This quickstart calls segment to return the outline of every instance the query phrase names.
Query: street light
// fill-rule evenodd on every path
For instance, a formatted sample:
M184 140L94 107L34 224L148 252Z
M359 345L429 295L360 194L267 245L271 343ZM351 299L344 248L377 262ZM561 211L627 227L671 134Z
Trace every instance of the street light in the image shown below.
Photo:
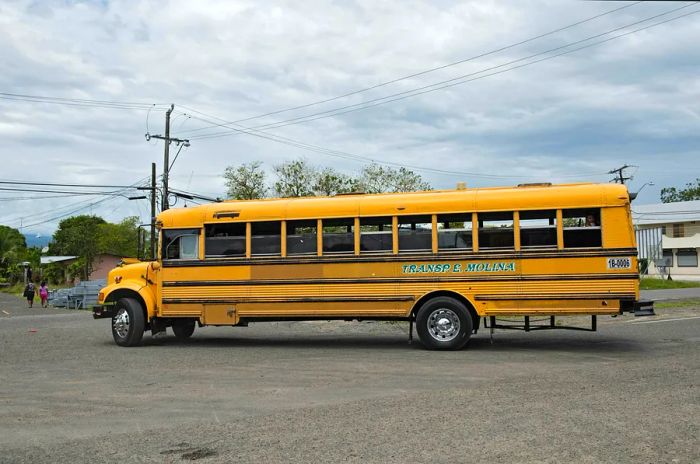
M636 192L634 192L630 193L630 201L631 201L635 200L644 187L648 185L650 186L654 186L655 185L653 181L650 181L645 183L639 188L640 189Z

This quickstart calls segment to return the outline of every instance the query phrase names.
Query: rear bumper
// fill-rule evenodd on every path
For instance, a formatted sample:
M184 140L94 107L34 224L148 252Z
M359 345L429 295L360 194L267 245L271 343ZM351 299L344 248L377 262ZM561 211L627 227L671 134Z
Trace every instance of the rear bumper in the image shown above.
M115 313L113 305L97 305L99 306L94 306L92 310L94 319L108 318L112 318Z
M622 300L620 306L620 312L630 312L637 316L651 316L655 315L653 305L654 302L649 300Z

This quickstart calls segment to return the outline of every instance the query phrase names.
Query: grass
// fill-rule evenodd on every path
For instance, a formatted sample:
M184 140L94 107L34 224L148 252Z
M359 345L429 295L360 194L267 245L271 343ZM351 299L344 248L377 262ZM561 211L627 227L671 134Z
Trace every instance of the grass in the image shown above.
M0 287L0 292L5 293L11 294L17 296L22 296L25 288L24 284L20 283L17 284L9 286L4 286Z
M681 308L700 307L700 299L688 299L684 300L677 300L659 301L654 303L654 307L657 309L672 309Z
M661 279L651 278L642 278L640 282L640 290L670 289L699 287L700 287L700 282L688 281L682 281Z

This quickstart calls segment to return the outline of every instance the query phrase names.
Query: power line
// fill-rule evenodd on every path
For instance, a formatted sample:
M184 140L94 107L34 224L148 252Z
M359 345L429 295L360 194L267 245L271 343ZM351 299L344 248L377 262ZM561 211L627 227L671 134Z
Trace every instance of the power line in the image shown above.
M56 213L59 211L65 211L93 201L89 200L83 200L47 210L37 212L30 214L15 215L14 218L6 219L2 222L17 222L29 218L37 217L52 213ZM149 177L145 177L133 183L130 187L134 186L137 187L145 182ZM106 198L98 201L98 203L104 200L118 198L114 196L107 196ZM77 210L82 210L90 205L82 206ZM52 220L48 220L45 222L49 222Z
M129 109L148 110L160 106L164 106L164 104L157 103L127 102L100 100L71 98L20 94L5 92L0 92L0 99L18 101L64 105L69 106L92 107L120 109Z
M373 163L390 166L407 168L419 171L429 172L437 174L460 177L466 176L483 178L496 179L533 178L541 178L542 176L485 174L479 173L460 171L447 170L386 161L322 147L315 145L253 129L240 129L230 128L230 130L243 132L249 135L266 139L285 144L306 150L330 156L365 163ZM574 177L579 178L587 176L580 174L573 175L562 175L557 177ZM192 115L192 118L199 119L205 122L210 122L210 120ZM202 112L180 105L188 110L202 114ZM597 172L590 175L605 175L605 172ZM208 115L204 115L216 119L220 118Z
M0 187L0 191L30 192L43 193L49 193L68 194L81 196L82 195L88 196L91 195L98 195L115 196L113 195L121 196L121 194L116 191L111 191L107 192L103 191L70 191L56 190L38 189L20 188L16 188Z
M2 180L0 184L21 185L49 186L66 187L94 188L136 188L135 186L123 185L116 185L94 184L75 184L63 183L41 182L18 181L12 180Z
M613 13L636 5L643 2L640 1L616 8L553 30L530 38L473 56L468 58L400 77L387 81L376 84L372 86L356 90L337 96L301 105L269 112L255 116L245 118L227 122L227 124L234 124L287 112L319 105L362 93L402 81L472 61L504 51L563 31ZM183 132L195 132L208 129L208 127L193 129Z
M682 6L662 13L573 42L522 58L479 70L478 71L428 85L351 105L347 105L329 110L256 126L246 127L246 129L265 130L303 123L336 116L393 102L444 89L525 67L598 45L644 30L698 13L700 9L611 37L586 45L522 64L487 74L479 75L485 72L501 68L555 51L560 50L607 35L620 30L670 14L693 5L694 4ZM191 137L191 140L222 137L233 135L230 131ZM230 128L225 123L213 125L214 126ZM465 79L471 76L476 76L469 79Z

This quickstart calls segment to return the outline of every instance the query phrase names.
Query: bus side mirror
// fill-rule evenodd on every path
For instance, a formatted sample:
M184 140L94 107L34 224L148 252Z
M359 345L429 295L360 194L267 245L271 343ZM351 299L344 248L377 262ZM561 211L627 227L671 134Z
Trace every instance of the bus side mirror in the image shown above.
M153 271L157 271L161 268L161 264L159 262L155 261L150 263L150 266Z

